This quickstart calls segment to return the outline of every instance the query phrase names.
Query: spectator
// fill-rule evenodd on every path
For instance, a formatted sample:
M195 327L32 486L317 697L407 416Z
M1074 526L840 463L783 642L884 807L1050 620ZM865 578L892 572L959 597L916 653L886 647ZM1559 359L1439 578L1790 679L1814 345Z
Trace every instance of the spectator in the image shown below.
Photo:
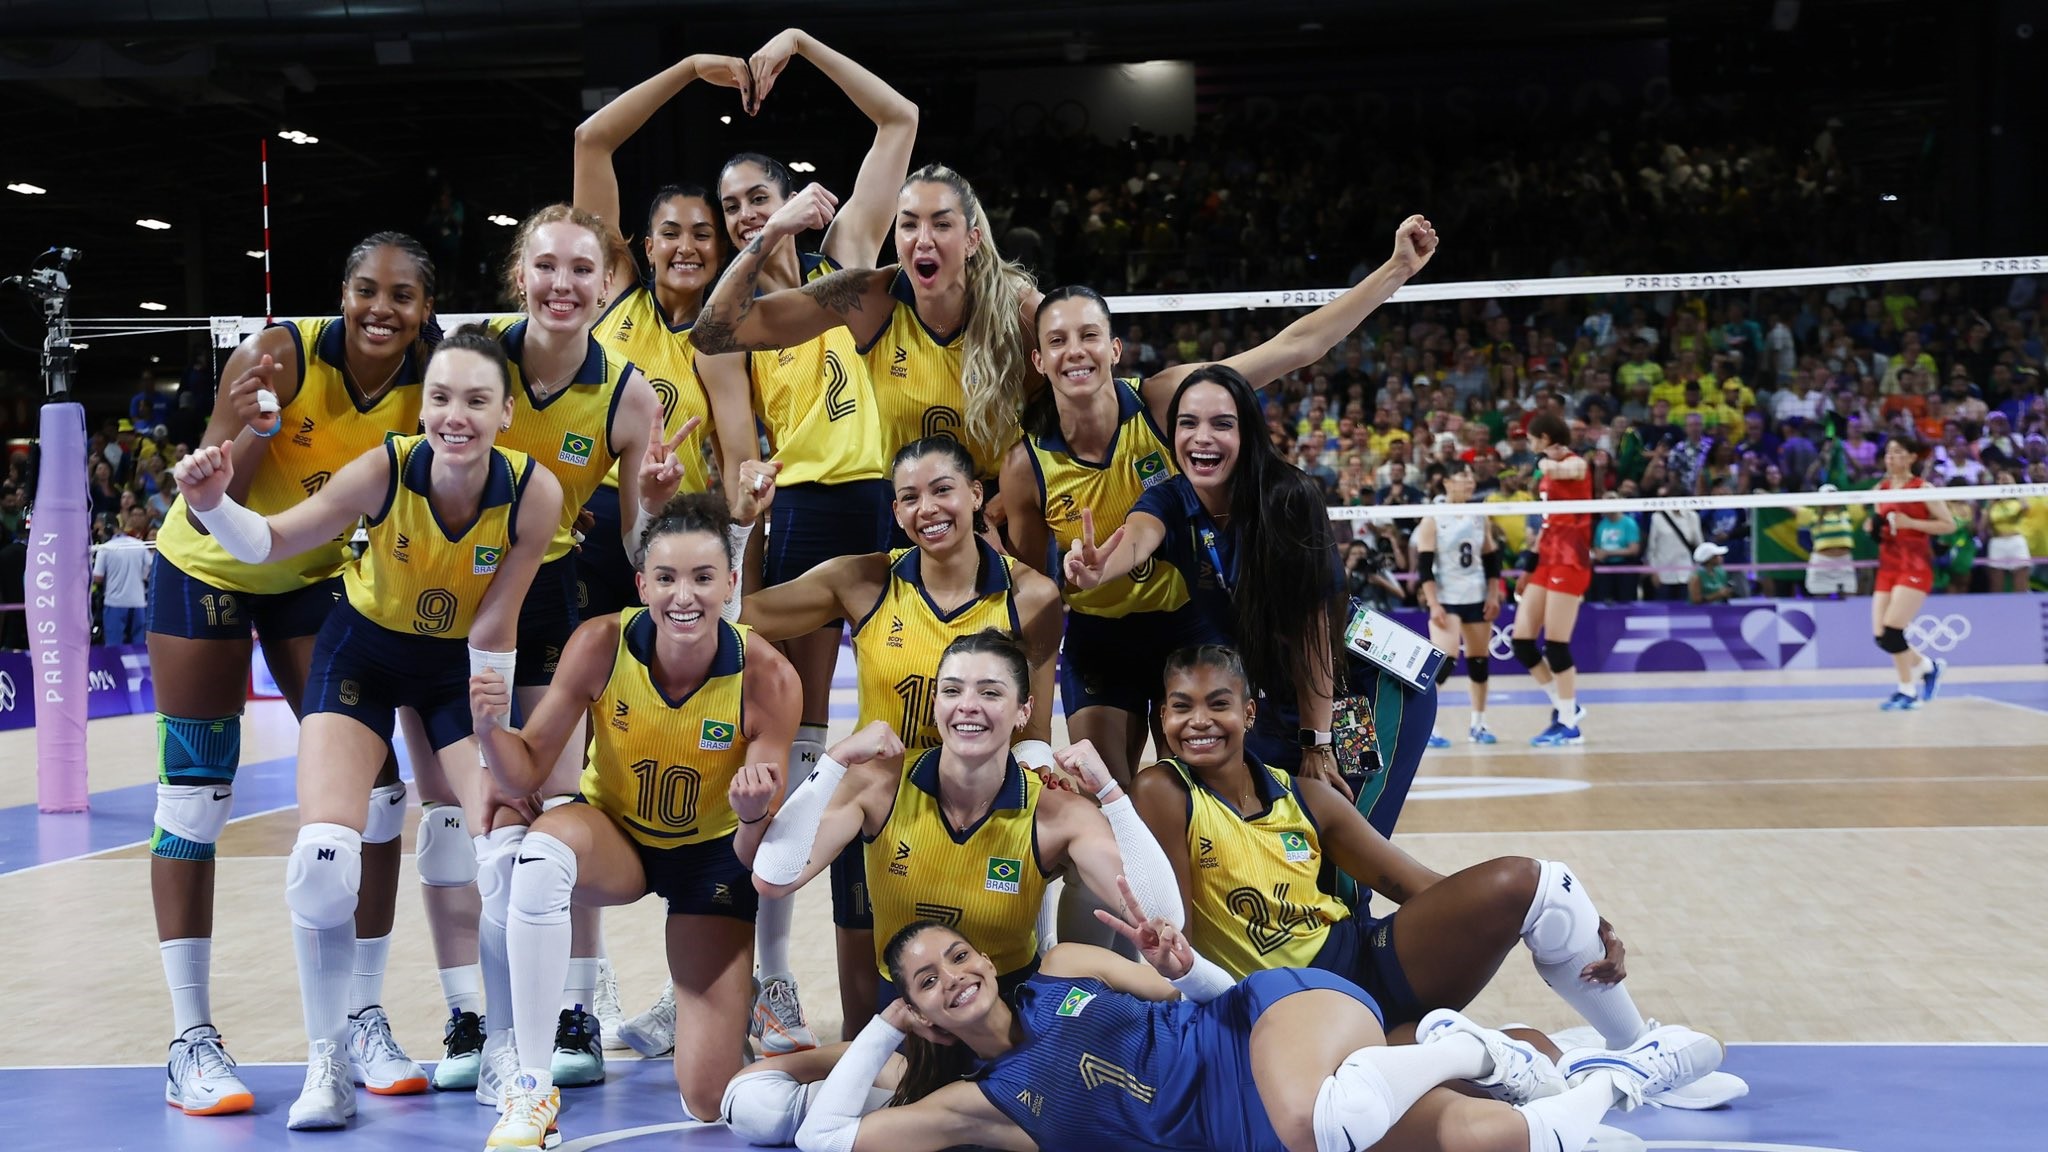
M2031 583L2032 551L2025 531L2030 512L2030 500L2009 497L1991 501L1984 510L1985 534L1987 538L1986 554L1992 569L1989 585L1991 591L2026 591ZM2015 474L2008 468L2000 468L1995 481L2001 485L2015 484Z
M1386 611L1399 604L1403 598L1402 590L1389 571L1389 556L1374 546L1384 542L1380 525L1369 521L1364 527L1368 537L1349 541L1345 547L1345 574L1349 595L1380 611Z
M93 461L88 496L89 512L94 519L111 515L120 507L120 491L114 477L114 466L103 458Z
M1799 508L1796 514L1796 524L1809 533L1810 546L1805 585L1809 596L1836 598L1858 594L1859 574L1854 565L1854 547L1857 515L1847 506L1821 506L1816 508ZM1818 490L1822 492L1834 492L1838 490L1835 484L1822 484Z
M1300 469L1318 482L1323 488L1326 500L1337 491L1338 473L1322 460L1323 444L1320 435L1311 434L1302 440L1298 449L1297 464Z
M1610 569L1637 564L1642 552L1642 530L1633 515L1617 510L1605 513L1595 524L1593 558L1595 565L1593 599L1604 602L1634 602L1638 597L1641 576L1635 573L1614 571ZM1604 498L1615 498L1614 492Z
M143 540L148 530L147 511L138 506L128 509L121 522L122 531L96 550L92 568L93 583L104 587L103 643L110 645L140 644L144 640L151 552Z
M1660 511L1650 514L1646 554L1647 562L1653 569L1651 582L1658 600L1673 601L1687 599L1694 552L1704 541L1698 515L1690 509ZM1667 483L1656 496L1681 495Z
M1467 346L1459 351L1455 368L1445 375L1444 382L1454 391L1456 408L1462 409L1472 398L1485 396L1488 389L1489 373L1478 347Z
M0 522L0 604L13 606L0 611L0 649L21 650L28 648L25 615L25 573L27 554L26 543L13 527Z
M1688 582L1688 600L1694 604L1724 603L1736 597L1737 590L1731 574L1722 561L1729 550L1711 542L1703 542L1696 547L1693 554L1694 566Z
M1773 416L1780 423L1796 418L1811 421L1818 420L1824 412L1825 398L1818 390L1811 367L1802 367L1794 372L1789 386L1781 389L1772 399Z
M25 496L22 484L10 479L0 489L0 525L6 528L10 538L20 536L25 520Z
M1694 410L1683 417L1683 439L1671 448L1668 466L1679 495L1697 494L1704 491L1704 473L1713 442L1706 437L1704 417ZM1689 385L1689 392L1697 388Z
M1387 481L1375 491L1376 502L1380 504L1419 504L1423 499L1422 491L1408 482L1407 464L1400 460L1392 460L1387 466Z

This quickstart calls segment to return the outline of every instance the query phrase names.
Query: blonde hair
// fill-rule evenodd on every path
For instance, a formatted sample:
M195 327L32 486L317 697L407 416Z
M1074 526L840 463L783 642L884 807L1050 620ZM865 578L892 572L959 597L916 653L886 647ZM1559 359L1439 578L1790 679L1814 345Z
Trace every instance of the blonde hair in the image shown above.
M519 285L519 275L525 261L525 253L538 229L549 224L565 222L588 230L598 239L602 254L602 283L609 286L615 269L635 269L631 248L619 230L592 213L567 203L554 203L532 214L521 223L502 273L504 296L522 309L526 306Z
M1016 434L1031 382L1031 367L1025 350L1031 342L1022 317L1020 300L1036 289L1035 279L1021 264L1004 259L997 247L981 205L969 182L957 172L941 164L929 164L909 174L904 185L922 182L943 184L955 192L970 228L981 231L981 243L966 261L965 316L961 386L966 397L965 428L974 442L1006 447Z

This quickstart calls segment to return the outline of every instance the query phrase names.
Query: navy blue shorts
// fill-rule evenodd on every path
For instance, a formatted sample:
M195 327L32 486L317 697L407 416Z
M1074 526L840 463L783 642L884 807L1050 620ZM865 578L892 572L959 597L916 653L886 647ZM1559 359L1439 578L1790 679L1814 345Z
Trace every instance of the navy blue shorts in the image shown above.
M466 639L398 633L367 619L345 599L333 608L318 633L300 715L335 713L353 718L390 743L398 706L410 706L419 713L435 751L456 743L474 732L468 697L469 665Z
M764 586L773 586L793 580L824 561L842 556L871 554L885 550L892 525L892 491L887 481L877 479L838 484L796 484L777 489L764 552Z
M867 893L864 851L865 846L857 836L829 865L829 880L832 899L832 916L835 926L843 929L872 931L874 927L873 909Z
M1070 611L1060 656L1058 678L1063 714L1070 718L1082 708L1106 706L1148 716L1163 696L1163 672L1167 657L1180 648L1198 644L1225 642L1201 621L1197 615L1185 607L1171 612L1140 612L1115 619Z
M247 640L252 626L267 647L292 638L316 635L336 604L345 598L341 578L337 576L305 588L277 594L259 594L225 590L183 572L159 551L154 557L149 583L147 632L198 640Z
M1447 603L1443 605L1447 613L1462 624L1475 624L1484 622L1484 601L1466 604L1455 604Z
M515 686L545 686L551 682L565 646L583 618L578 610L579 586L574 553L541 565L522 604L517 627L517 663L514 679Z
M1379 920L1356 914L1332 924L1327 939L1312 963L1312 969L1333 973L1360 986L1377 1004L1376 1012L1386 1027L1418 1022L1430 1009L1419 1002L1410 985L1397 955L1393 939L1396 914Z
M584 507L594 516L594 523L578 551L573 553L579 589L580 618L587 620L616 614L623 609L642 605L633 569L622 542L621 503L619 489L601 485Z
M997 985L999 997L1007 1003L1013 1003L1012 995L1019 986L1039 971L1039 960L1035 957L1024 967L1011 973L999 975ZM876 1011L877 1016L890 1004L902 998L901 992L884 972L879 978Z
M669 915L721 916L752 923L756 920L759 900L749 869L737 859L733 846L736 834L700 843L658 848L634 842L645 874L648 890L662 897L667 902Z

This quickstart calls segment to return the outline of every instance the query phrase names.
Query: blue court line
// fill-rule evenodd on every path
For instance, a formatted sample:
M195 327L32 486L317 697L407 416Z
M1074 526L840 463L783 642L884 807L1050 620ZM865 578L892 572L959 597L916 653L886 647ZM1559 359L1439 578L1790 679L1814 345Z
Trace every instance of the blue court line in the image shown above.
M154 826L156 787L152 782L91 793L89 813L44 814L32 804L0 808L0 875L119 848L149 840ZM242 765L235 777L234 807L239 819L294 805L296 758L287 757Z
M1873 710L1888 694L1888 685L1809 684L1801 685L1750 686L1732 685L1696 686L1675 685L1641 688L1581 688L1578 699L1584 704L1660 704L1731 703L1786 701L1869 701ZM1936 700L1977 697L2048 712L2048 681L2003 682L1945 684ZM1501 690L1497 680L1489 696L1489 704L1528 705L1547 703L1547 697L1531 689ZM1469 690L1441 690L1440 705L1470 705Z

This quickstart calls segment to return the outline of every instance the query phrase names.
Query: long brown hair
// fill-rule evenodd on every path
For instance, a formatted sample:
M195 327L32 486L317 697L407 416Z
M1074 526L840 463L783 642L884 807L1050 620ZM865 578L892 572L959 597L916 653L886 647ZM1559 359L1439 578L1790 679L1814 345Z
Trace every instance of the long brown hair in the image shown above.
M940 1045L913 1033L907 1036L903 1047L907 1068L889 1105L893 1107L911 1104L965 1077L974 1058L974 1053L961 1043ZM914 921L892 935L886 943L883 952L884 963L897 990L907 998L907 980L900 966L903 951L910 942L928 930L942 930L957 937L960 933L944 923L928 919Z

